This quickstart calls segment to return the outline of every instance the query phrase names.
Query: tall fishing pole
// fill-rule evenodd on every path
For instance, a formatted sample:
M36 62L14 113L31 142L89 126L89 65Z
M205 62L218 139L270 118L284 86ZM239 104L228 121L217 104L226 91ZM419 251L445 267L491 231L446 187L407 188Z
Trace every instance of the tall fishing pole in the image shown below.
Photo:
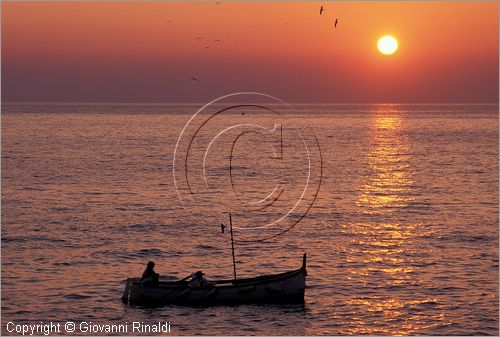
M230 228L231 246L232 251L233 271L234 279L235 281L237 277L236 270L236 263L235 258L234 241L233 233L232 220L232 216L230 212L229 213ZM225 229L225 225L224 225L221 220L221 232L224 233Z
M234 276L234 280L236 280L237 276L236 271L235 252L234 247L233 230L232 223L232 217L231 213L229 213L230 227L231 245L232 251L233 269Z

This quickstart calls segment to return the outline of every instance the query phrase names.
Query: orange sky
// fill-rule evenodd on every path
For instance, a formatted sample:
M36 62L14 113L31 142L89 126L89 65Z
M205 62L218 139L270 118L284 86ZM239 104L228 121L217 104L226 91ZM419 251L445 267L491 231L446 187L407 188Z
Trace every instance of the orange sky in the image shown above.
M2 101L201 102L235 91L259 91L293 102L498 102L498 6L496 2L414 2L406 3L330 2L228 3L224 2L154 3L85 2L59 3L14 3L2 2ZM384 56L376 50L377 39L384 34L393 34L399 41L400 48L394 55ZM326 8L322 16L318 15L321 4ZM336 17L340 22L337 28L332 27ZM200 78L199 82L191 81L190 76Z

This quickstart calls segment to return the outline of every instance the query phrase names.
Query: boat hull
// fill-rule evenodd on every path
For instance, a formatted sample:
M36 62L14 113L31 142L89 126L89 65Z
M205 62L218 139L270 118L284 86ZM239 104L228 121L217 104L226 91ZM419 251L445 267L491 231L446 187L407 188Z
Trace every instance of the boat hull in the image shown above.
M156 287L141 287L140 278L128 278L122 300L126 304L151 306L172 304L181 305L227 305L261 303L304 303L305 281L307 274L305 264L305 253L303 265L300 269L280 274L267 275L254 278L223 281L214 281L212 286L201 288L188 288L187 282L162 282Z

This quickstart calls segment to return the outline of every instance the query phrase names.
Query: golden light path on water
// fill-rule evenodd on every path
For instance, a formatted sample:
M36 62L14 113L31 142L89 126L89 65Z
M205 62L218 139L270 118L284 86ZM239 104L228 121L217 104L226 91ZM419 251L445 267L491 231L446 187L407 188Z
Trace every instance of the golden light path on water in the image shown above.
M384 282L378 286L388 289L396 289L410 285L418 285L412 255L416 248L415 238L424 234L418 224L395 221L391 216L395 211L406 207L416 198L412 197L414 186L412 169L409 163L410 144L405 136L401 134L403 119L401 115L391 114L391 105L379 106L373 115L369 137L369 149L365 156L370 172L361 188L358 199L355 203L359 208L359 212L369 216L375 214L388 221L376 222L362 222L349 225L352 235L351 250L348 256L349 263L364 265L361 269L350 269L349 280L370 286L371 278L384 273ZM341 333L358 335L363 334L410 335L440 323L444 320L444 313L431 317L421 313L407 316L408 307L417 307L435 303L435 298L412 298L397 291L388 293L382 291L365 297L357 297L347 300L348 305L358 306L375 317L380 317L380 324L365 324L361 321L345 322L347 329Z
M366 158L372 173L367 183L363 185L361 195L355 204L364 210L362 211L370 214L379 213L386 213L408 205L412 198L404 193L410 190L413 183L411 176L411 170L408 163L409 144L399 134L401 127L401 117L397 116L384 116L384 110L379 110L372 123L372 134L370 135L372 147Z

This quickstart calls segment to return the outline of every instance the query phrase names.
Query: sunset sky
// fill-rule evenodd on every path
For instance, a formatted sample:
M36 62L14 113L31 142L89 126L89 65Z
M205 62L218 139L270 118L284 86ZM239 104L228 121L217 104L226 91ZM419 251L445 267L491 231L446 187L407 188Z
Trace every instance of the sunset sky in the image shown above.
M376 102L427 103L498 102L498 6L496 2L412 2L408 3L328 2L284 2L274 3L202 2L178 3L162 2L146 3L118 2L24 3L2 2L2 101L101 102L204 102L229 93L241 91L256 91L266 93L290 102L372 103ZM377 40L388 33L399 41L399 49L393 55L384 55L377 50ZM319 16L321 4L326 10ZM339 23L336 29L333 22L338 18Z

